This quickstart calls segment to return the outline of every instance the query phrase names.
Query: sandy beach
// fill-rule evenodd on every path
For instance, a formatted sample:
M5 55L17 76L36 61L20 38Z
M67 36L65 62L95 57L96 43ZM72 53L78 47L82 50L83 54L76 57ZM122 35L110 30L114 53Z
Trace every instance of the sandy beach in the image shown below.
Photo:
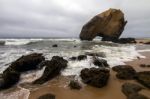
M107 86L106 86L102 88L98 88L92 87L88 85L86 85L80 90L72 90L67 86L69 82L73 77L58 77L41 86L37 89L31 90L31 92L29 98L30 99L36 99L40 96L47 93L51 93L55 95L56 95L56 99L126 99L126 97L121 91L121 86L126 82L130 82L138 84L140 84L133 80L120 80L116 78L115 74L116 74L115 72L111 70L111 75L108 82ZM149 67L145 68L138 66L141 64L150 64L150 53L148 52L144 52L146 53L140 53L145 56L147 57L142 59L138 59L125 63L132 66L137 71L149 71L150 69ZM146 88L140 92L142 94L150 98L150 90Z

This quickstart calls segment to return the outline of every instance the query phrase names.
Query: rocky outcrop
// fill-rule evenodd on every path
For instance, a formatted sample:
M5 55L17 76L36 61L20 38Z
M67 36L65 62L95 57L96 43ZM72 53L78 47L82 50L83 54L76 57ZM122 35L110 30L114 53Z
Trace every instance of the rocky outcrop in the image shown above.
M55 99L55 95L53 94L47 93L49 94L45 94L39 97L38 99Z
M43 55L38 53L34 53L32 54L31 54L24 56L21 57L15 61L11 63L11 64L3 73L0 78L0 89L4 89L8 88L12 86L18 82L20 78L20 74L23 72L31 70L36 69L38 68L38 64L44 60L46 59L42 56Z
M38 79L33 82L33 84L42 84L49 80L50 80L59 75L61 71L62 70L67 67L67 63L69 62L61 57L57 56L53 56L50 62L49 60L45 65L46 65L46 67L42 76Z
M123 31L125 26L127 22L128 21L125 21L123 12L120 10L114 9L110 9L102 13L97 15L91 19L88 23L84 25L81 31L80 35L80 39L83 40L93 40L96 36L100 36L103 37L103 40L110 40L112 41L118 39Z
M81 77L83 82L92 86L100 88L105 86L107 84L110 74L108 69L96 68L89 68L91 69L86 68L82 70L81 71L80 77Z
M127 97L127 99L149 99L149 98L139 93L138 92L142 90L143 89L145 89L139 85L131 83L126 83L122 85L122 91Z
M131 83L126 83L122 85L122 92L127 96L131 95L129 94L137 93L143 89L144 88L139 85Z
M145 71L141 72L138 72L137 74L137 78L136 78L138 82L145 86L145 87L150 88L150 71Z
M34 53L24 56L21 57L15 61L11 63L11 65L4 71L5 73L8 69L12 69L18 72L25 72L25 71L37 69L38 64L45 60L44 56L42 56L42 54L37 53Z
M93 64L99 67L105 68L109 67L109 66L106 60L97 58L98 57L93 57Z
M118 65L120 66L116 66L111 69L117 72L116 77L120 79L129 80L136 78L137 74L136 76L136 72L131 66L127 65Z
M72 80L71 80L69 84L69 87L72 89L77 89L77 90L81 89L81 86L78 81Z

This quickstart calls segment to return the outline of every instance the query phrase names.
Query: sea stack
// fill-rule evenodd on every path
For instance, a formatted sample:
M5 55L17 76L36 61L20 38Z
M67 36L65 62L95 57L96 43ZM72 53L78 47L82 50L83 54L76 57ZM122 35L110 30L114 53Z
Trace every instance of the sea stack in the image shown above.
M122 33L127 22L124 18L124 13L120 10L116 9L112 9L112 8L95 16L87 23L86 23L83 27L80 34L80 39L83 40L89 40L89 41L94 39L97 36L101 36L102 38L102 40L113 41L118 40L118 39Z

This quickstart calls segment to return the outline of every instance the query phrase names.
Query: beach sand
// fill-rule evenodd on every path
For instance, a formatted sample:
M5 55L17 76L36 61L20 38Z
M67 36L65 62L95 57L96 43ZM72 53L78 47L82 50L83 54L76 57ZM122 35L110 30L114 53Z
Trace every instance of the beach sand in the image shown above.
M126 97L121 91L121 86L126 82L130 82L138 84L140 84L133 80L120 80L116 78L115 74L116 74L115 72L111 70L111 75L109 79L108 83L105 87L101 88L98 88L92 87L88 85L82 86L84 87L80 90L72 90L67 86L70 80L74 78L72 77L58 77L52 80L45 84L38 87L38 89L31 90L31 92L29 96L29 99L36 99L40 96L47 93L51 93L55 95L56 97L56 99L126 99ZM146 52L141 54L147 57L143 59L138 59L128 62L125 63L132 66L134 67L136 71L145 71L150 70L150 68L145 68L138 66L141 64L150 64L150 52ZM150 90L146 88L140 92L141 94L145 95L150 98Z

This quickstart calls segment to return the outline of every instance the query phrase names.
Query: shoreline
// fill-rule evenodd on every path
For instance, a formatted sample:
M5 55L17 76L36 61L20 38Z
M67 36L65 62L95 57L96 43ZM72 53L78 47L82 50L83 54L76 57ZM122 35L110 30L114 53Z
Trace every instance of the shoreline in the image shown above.
M36 99L40 96L44 94L51 93L55 95L56 95L56 99L91 99L116 99L114 98L121 99L126 99L126 96L122 93L121 88L122 84L124 84L126 82L130 82L135 83L140 85L142 85L133 80L120 80L116 78L115 74L116 74L115 72L111 70L110 73L111 74L107 85L106 86L102 88L98 88L92 87L88 85L86 85L80 90L72 90L67 86L69 83L69 81L74 77L58 77L48 82L37 89L35 90L31 90L30 92L29 99ZM150 53L148 52L140 53L141 54L147 57L139 60L137 59L134 60L129 62L126 62L127 65L131 65L137 72L142 71L149 71L150 69L150 68L145 68L138 66L141 64L150 64ZM140 93L150 98L150 90L146 88L147 89L142 90Z

